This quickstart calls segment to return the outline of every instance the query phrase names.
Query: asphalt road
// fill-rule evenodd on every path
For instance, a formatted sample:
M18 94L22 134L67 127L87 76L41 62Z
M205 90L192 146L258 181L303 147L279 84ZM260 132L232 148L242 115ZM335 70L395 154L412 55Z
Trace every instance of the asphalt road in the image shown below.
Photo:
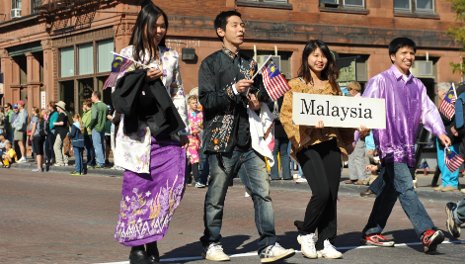
M63 169L46 173L31 173L30 167L22 165L22 168L0 169L0 263L127 263L129 249L118 244L112 237L116 221L120 197L121 173L117 171L92 171L86 176L71 176ZM377 248L361 246L359 241L362 229L366 221L373 202L373 198L362 198L357 194L365 187L341 185L338 215L338 237L335 244L345 254L342 260L311 260L303 258L299 252L282 263L412 263L463 263L465 258L465 240L453 240L448 237L435 256L422 253L419 241L399 204L394 209L385 232L395 238L397 243L395 248ZM201 246L198 240L203 231L202 213L203 209L203 201L206 189L187 187L184 198L174 217L168 234L159 244L162 262L169 263L208 263L200 258ZM255 252L258 237L254 223L252 201L244 196L244 187L236 180L234 185L228 192L222 232L225 251L233 257L231 263L260 263ZM302 219L310 194L308 186L289 182L272 182L272 195L274 204L276 228L282 245L301 250L296 240L297 233L293 225L293 220ZM444 206L447 201L460 199L461 193L437 193L426 187L429 179L422 177L418 192L433 220L438 227L444 229L445 217Z

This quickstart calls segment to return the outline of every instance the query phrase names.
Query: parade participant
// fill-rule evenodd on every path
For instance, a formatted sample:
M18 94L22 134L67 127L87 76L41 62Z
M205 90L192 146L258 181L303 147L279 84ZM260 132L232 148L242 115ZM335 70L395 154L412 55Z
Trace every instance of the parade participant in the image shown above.
M166 47L165 40L168 24L168 16L150 1L146 1L137 17L130 41L130 46L123 48L120 54L137 62L124 71L112 96L115 111L123 114L116 137L115 160L127 161L114 164L124 168L119 218L116 226L115 237L121 244L131 247L129 258L131 264L157 263L160 259L157 244L166 234L172 217L181 200L184 190L184 184L186 157L184 146L188 143L185 128L187 120L185 97L179 70L179 56L177 52ZM141 69L139 65L146 65L148 69ZM124 147L118 147L122 143Z
M218 261L226 261L231 259L224 253L221 243L221 228L225 197L232 177L238 174L246 187L250 192L255 207L255 221L260 236L258 253L262 262L270 262L286 258L294 254L294 249L284 249L277 241L274 224L274 215L270 193L269 182L264 159L252 149L247 109L248 100L247 93L254 93L260 101L264 102L269 100L260 78L252 79L256 69L256 62L240 53L239 48L244 41L245 25L241 18L241 14L236 11L225 11L217 15L214 22L215 30L224 47L208 56L201 64L199 72L199 98L204 110L204 120L203 151L208 154L210 169L210 178L204 206L204 235L200 238L204 249L203 255L207 260Z
M306 44L302 56L301 64L297 78L292 79L289 83L291 90L285 94L281 110L280 119L292 145L291 154L295 156L302 167L303 173L312 191L312 196L306 208L304 221L294 221L299 233L297 239L301 246L301 251L304 256L310 258L342 258L342 253L336 250L333 244L337 231L337 205L338 191L342 168L341 159L341 153L347 160L347 155L352 151L354 129L325 127L324 122L320 120L315 126L298 126L292 120L293 92L339 96L343 94L336 82L339 72L336 66L334 57L326 44L320 40L312 40Z
M373 129L373 134L383 167L382 179L385 184L377 184L376 190L371 189L377 196L367 223L363 231L362 243L379 246L394 246L394 241L381 235L393 208L398 198L404 211L411 222L417 235L421 240L425 253L432 252L436 250L438 244L442 243L445 235L435 227L414 189L411 173L409 167L415 167L415 142L420 123L429 131L438 137L441 143L446 146L450 145L450 140L445 133L445 129L438 111L435 105L428 97L426 88L421 81L413 76L410 71L415 59L416 45L410 38L396 38L389 43L389 55L392 65L389 69L371 78L367 84L363 97L380 98L385 99L386 113L386 129Z

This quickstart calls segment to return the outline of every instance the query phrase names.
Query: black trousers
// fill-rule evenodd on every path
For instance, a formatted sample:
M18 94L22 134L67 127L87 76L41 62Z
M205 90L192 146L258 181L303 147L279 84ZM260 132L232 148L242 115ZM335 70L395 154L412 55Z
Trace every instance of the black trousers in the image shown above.
M337 144L336 140L330 140L306 148L297 153L297 159L302 168L305 177L312 191L312 196L307 206L305 214L304 221L296 221L295 224L299 231L302 235L313 233L318 230L318 240L316 244L316 249L319 250L323 249L323 242L327 239L331 242L336 237L337 231L337 197L341 175L342 166L341 159L341 154Z

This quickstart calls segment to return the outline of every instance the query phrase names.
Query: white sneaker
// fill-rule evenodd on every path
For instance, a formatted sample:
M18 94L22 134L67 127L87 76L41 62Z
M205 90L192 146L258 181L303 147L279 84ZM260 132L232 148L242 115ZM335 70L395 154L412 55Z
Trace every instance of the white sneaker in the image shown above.
M298 177L300 178L295 179L295 183L307 183L307 182L306 178L302 177Z
M317 236L313 233L305 235L298 235L297 238L298 243L301 245L301 251L304 256L311 259L314 259L318 257L317 251L315 247L315 244L317 240Z
M211 243L203 254L205 259L213 261L229 261L230 259L230 257L224 253L222 246L218 243Z
M319 251L317 251L318 257L318 258L322 258L335 259L342 258L342 253L338 251L337 250L329 241L330 240L325 240L324 243L324 249Z
M261 263L267 263L272 262L290 257L295 254L295 250L293 249L286 249L281 246L277 241L274 245L270 245L268 246L260 252L260 259Z
M24 156L20 158L17 162L18 163L23 163L27 162L26 158Z

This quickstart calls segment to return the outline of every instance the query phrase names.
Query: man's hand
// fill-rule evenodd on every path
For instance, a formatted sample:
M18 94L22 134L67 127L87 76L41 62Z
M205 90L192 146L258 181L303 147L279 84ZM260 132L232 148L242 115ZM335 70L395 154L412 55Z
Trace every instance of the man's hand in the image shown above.
M445 134L443 134L439 136L439 139L443 145L447 147L451 145L451 141L449 137Z
M241 79L243 80L239 80L236 84L235 82L235 88L238 93L242 93L245 92L253 85L254 81L250 79Z

